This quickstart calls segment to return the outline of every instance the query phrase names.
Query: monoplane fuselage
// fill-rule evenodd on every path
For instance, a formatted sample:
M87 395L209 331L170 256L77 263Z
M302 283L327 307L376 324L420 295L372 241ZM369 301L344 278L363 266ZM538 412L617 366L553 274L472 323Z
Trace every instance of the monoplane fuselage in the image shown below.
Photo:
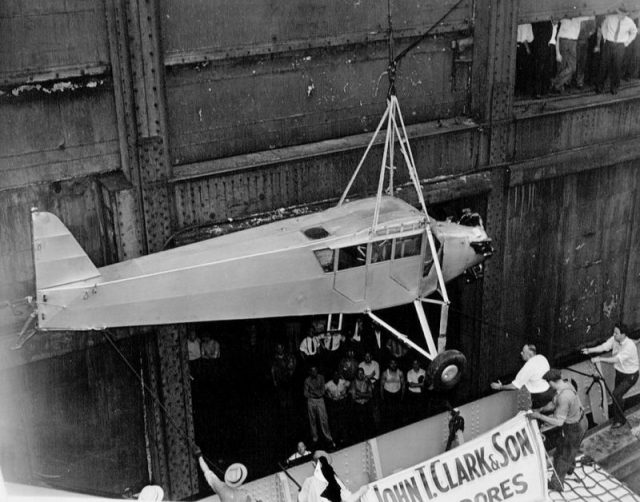
M448 281L484 260L485 255L476 243L488 243L485 229L429 220L424 213L398 198L383 196L379 209L378 223L374 231L371 225L376 202L376 197L349 202L317 213L276 222L99 268L95 267L67 229L53 213L32 212L36 274L38 326L43 330L81 330L114 327L336 313L359 313L410 303L435 291L438 281L426 235L429 224L437 246L444 280Z

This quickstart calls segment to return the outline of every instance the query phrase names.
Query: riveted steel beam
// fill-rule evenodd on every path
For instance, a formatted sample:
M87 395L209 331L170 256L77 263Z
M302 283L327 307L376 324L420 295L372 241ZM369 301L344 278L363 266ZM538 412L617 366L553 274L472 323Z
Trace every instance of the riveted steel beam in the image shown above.
M169 162L164 93L164 70L161 46L158 0L107 0L106 11L119 133L119 141L124 174L131 186L111 193L113 217L118 223L118 253L122 259L162 250L171 232L172 214L168 181L172 176ZM185 327L181 325L158 327L146 340L145 373L154 396L146 396L145 413L148 452L151 474L155 483L161 484L170 499L184 499L198 492L197 466L188 448L194 437L188 363L185 355L186 345Z

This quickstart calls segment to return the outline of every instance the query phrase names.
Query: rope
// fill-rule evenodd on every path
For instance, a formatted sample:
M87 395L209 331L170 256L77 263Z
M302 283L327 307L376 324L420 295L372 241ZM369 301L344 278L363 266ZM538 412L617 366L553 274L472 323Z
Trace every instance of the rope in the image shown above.
M547 462L551 465L552 475L553 476L555 476L561 486L563 486L563 483L556 471L554 466L553 461L550 457L545 447L545 455ZM564 496L563 492L559 492L564 500L566 500Z
M601 468L598 464L594 463L589 465L583 462L584 456L576 461L582 468L583 476L579 478L584 488L588 492L590 496L595 498L600 501L613 500L622 502L629 500L637 501L638 500L623 483ZM627 491L622 497L615 496L615 498L600 498L606 495L612 497L612 489L603 485L601 481L597 480L593 475L593 473L606 477L608 482L616 486L614 487ZM575 488L569 484L572 491L578 498L578 500L582 500L584 495L577 492ZM588 486L584 479L588 479L593 482ZM591 472L585 468L586 467L591 467Z
M580 469L580 474L576 475L577 481L569 480L563 484L569 488L571 494L568 499L563 492L558 492L564 501L584 501L586 496L590 500L596 500L599 502L609 502L618 501L622 502L631 501L637 501L638 499L623 483L607 472L594 462L587 463L586 459L591 457L583 456L576 460L575 470ZM593 474L596 474L606 479L607 483L614 485L613 487L604 485L602 481L597 479ZM626 492L620 496L613 493L617 488ZM551 469L556 477L557 474L551 461ZM577 489L580 487L588 493L581 492ZM550 460L548 453L545 452L548 460Z
M171 416L169 412L157 395L147 384L144 379L129 361L123 353L119 350L114 341L109 330L103 330L103 334L105 338L113 348L125 364L134 375L160 408L163 412L165 417L178 433L185 441L192 455L195 455L197 446L175 421ZM224 477L224 471L203 454L201 455L207 463L223 477Z

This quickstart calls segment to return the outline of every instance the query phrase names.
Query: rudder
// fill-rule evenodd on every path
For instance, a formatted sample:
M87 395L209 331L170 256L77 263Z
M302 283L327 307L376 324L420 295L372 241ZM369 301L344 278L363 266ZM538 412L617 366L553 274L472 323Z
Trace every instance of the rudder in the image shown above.
M32 215L33 249L37 291L41 290L99 278L101 274L67 228L55 215L47 212L41 212L34 209Z

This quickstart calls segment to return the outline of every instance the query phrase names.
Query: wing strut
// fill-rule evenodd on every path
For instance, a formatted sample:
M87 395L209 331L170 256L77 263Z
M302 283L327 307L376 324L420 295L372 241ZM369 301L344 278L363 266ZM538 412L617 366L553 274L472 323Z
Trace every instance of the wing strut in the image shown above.
M377 187L376 202L372 224L370 232L375 233L378 229L380 210L383 195L385 191L385 182L388 171L389 175L386 191L389 195L393 195L394 170L396 169L394 162L395 151L399 150L408 172L410 182L416 193L425 221L426 234L430 252L436 272L439 290L442 300L435 300L423 298L416 299L414 303L427 344L429 348L429 353L422 354L431 359L445 348L449 300L437 251L431 228L431 220L428 214L414 158L411 150L407 132L397 97L392 92L387 99L387 107L360 161L339 201L338 207L344 203L371 149L384 127L385 136L382 159ZM441 314L437 353L421 302L437 303L441 308ZM396 336L405 336L385 323L379 323ZM377 321L373 314L368 314ZM395 149L397 141L399 148Z

